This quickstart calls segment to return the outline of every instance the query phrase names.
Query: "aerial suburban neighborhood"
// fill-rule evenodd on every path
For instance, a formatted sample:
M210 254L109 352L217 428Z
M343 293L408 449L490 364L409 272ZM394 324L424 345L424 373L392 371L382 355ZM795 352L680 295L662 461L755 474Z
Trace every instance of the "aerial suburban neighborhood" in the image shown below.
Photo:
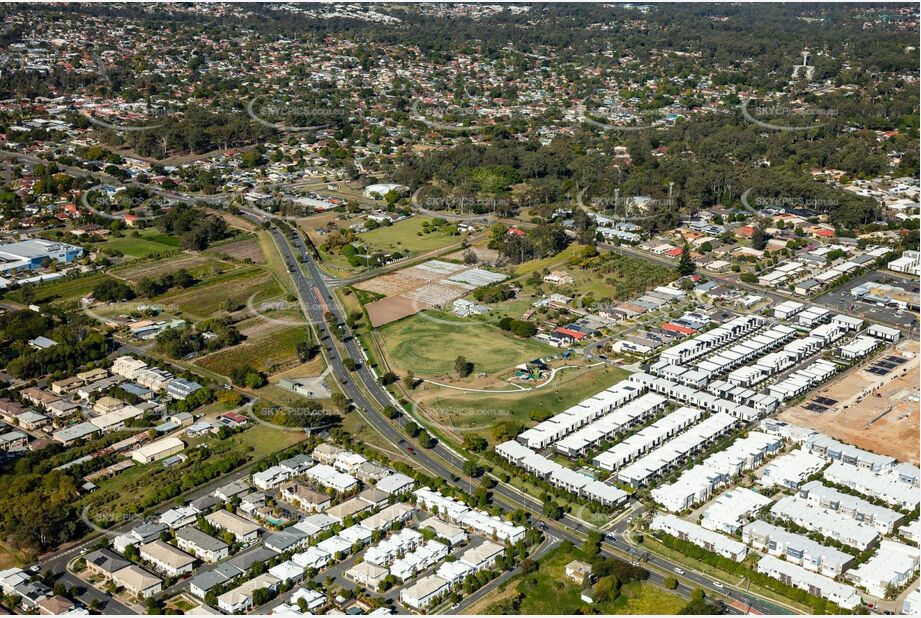
M508 615L921 614L921 300L919 129L919 6L915 3L97 3L0 4L0 613L28 615Z

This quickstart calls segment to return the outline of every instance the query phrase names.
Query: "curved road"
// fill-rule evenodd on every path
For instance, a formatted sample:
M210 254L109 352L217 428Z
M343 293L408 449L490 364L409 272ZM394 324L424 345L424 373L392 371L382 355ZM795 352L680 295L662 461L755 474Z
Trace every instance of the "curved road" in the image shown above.
M468 492L470 481L464 479L462 469L466 459L439 441L432 450L411 446L401 425L409 420L404 414L394 424L380 412L386 406L400 407L364 361L365 357L359 343L345 322L344 311L330 292L310 250L298 232L290 239L299 255L295 255L284 234L271 222L269 230L288 266L297 288L301 305L308 317L316 326L328 364L346 396L350 398L359 414L371 426L402 452L404 451L430 473ZM542 516L543 503L499 481L492 491L494 502L507 512L522 509L530 513L546 534L579 545L585 540L587 533L596 530L576 518L566 515L558 521L544 520ZM790 609L737 589L726 583L722 589L715 587L711 578L689 571L678 579L683 582L678 591L686 597L690 592L688 585L704 589L711 598L740 602L758 613L794 613ZM614 529L608 531L608 540L603 547L606 553L629 559L638 551L624 541L623 533L629 525L623 518ZM650 581L661 585L667 574L672 574L679 565L659 556L639 556L631 559L650 567ZM347 370L324 317L327 310L335 316L344 335L343 341L347 354L360 365L353 373ZM257 223L268 221L263 216L244 210ZM300 270L301 256L307 274ZM361 380L362 389L354 381ZM729 606L730 612L739 610Z

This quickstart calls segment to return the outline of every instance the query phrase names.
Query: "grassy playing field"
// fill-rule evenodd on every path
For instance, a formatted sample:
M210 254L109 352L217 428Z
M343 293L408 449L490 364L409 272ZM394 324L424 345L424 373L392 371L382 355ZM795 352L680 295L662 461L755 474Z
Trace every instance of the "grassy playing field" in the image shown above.
M386 252L417 253L430 251L444 247L460 241L460 237L449 235L439 230L429 233L422 232L424 223L432 220L428 218L414 217L364 233L359 236L371 253L377 251Z
M530 340L523 340L507 334L494 326L483 323L462 322L440 312L425 312L431 316L437 316L438 322L421 315L415 315L384 326L379 331L390 359L401 371L411 370L418 376L443 376L455 373L454 365L456 357L461 355L474 364L474 372L493 373L551 352L553 348Z
M497 422L514 421L529 424L531 412L545 412L556 414L630 376L627 370L606 365L588 368L566 369L558 372L551 383L543 388L519 393L497 394L462 392L446 389L440 389L434 397L426 397L422 407L432 419L461 433L480 430Z
M621 594L615 599L588 605L580 599L581 587L565 576L565 566L572 560L586 560L587 556L578 548L562 546L552 550L538 562L540 568L531 574L519 576L509 582L508 587L514 586L524 597L519 611L523 615L547 614L552 615L592 613L607 614L676 614L687 604L682 598L650 583L631 582L621 587Z
M141 230L127 230L123 232L121 237L111 236L104 242L96 246L120 251L126 256L138 258L144 257L157 253L175 252L179 250L180 241L178 237L161 233L157 228L148 228ZM137 233L137 238L133 235Z

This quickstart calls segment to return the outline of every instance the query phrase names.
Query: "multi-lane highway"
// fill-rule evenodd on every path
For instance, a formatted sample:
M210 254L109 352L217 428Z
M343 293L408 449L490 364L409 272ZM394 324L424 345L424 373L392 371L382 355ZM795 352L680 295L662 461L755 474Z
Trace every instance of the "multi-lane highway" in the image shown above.
M400 426L405 418L393 423L381 413L385 406L398 406L388 391L380 385L375 374L366 364L359 343L345 323L344 312L330 292L312 253L299 233L290 238L293 249L285 235L273 224L270 231L291 272L303 309L316 328L328 363L334 375L362 418L400 451L405 452L430 474L455 484L464 491L470 489L462 471L465 458L439 441L433 449L414 448L410 453L406 435ZM527 510L549 535L581 545L592 528L580 520L566 515L558 521L544 520L542 516L543 503L499 481L492 491L494 502L506 511ZM735 588L728 583L714 584L712 579L693 572L688 572L678 578L682 584L678 591L688 596L691 586L704 589L710 596L731 602L737 601L759 613L793 613L790 609ZM603 547L606 552L629 559L639 551L627 543L623 534L629 525L623 517L614 528L607 531L607 541ZM680 566L660 556L632 557L650 569L652 581L661 584L665 576L674 574ZM343 332L343 343L346 353L360 365L353 373L347 370L324 315L327 311L335 315ZM250 212L250 217L262 222L265 218ZM305 267L306 273L298 266L301 262Z
M303 238L298 234L291 238L292 248L285 236L276 226L270 225L269 231L286 262L297 289L299 300L306 315L315 326L328 364L345 394L365 421L401 452L405 452L430 474L468 491L472 481L466 480L462 470L465 458L440 441L429 450L409 446L402 425L410 419L389 420L381 411L388 406L400 408L389 392L379 384L378 378L364 360L365 356L358 340L354 338L346 322L344 311L329 290L329 279L320 270ZM492 489L494 502L506 511L521 509L528 511L548 536L581 544L592 529L588 524L567 514L557 522L542 518L542 502L496 479L497 485ZM678 592L688 596L691 586L704 589L711 596L729 601L738 600L758 613L790 613L789 609L734 588L729 584L718 587L708 578L695 573L687 573L681 577ZM651 570L651 580L660 584L678 568L677 564L656 556L630 557L638 551L627 544L624 533L628 526L625 516L607 534L604 552L631 560L640 561ZM66 573L66 564L76 549L50 556L41 566L58 574L70 585L85 587L78 579ZM327 311L335 316L343 332L342 343L346 354L358 363L356 371L349 371L345 366L343 357L325 319ZM205 198L160 190L155 190L164 197L187 203L202 201L216 204L224 200L223 196L209 196ZM108 613L128 613L128 608L116 601L103 596L99 601L105 603L104 611ZM92 176L103 181L113 180L98 172L68 166L67 171L80 176ZM35 162L44 162L29 155L0 151L0 156ZM259 224L268 219L261 213L244 210L246 216ZM88 588L85 600L92 600L98 592ZM306 273L299 267L303 263ZM739 611L731 606L729 611Z

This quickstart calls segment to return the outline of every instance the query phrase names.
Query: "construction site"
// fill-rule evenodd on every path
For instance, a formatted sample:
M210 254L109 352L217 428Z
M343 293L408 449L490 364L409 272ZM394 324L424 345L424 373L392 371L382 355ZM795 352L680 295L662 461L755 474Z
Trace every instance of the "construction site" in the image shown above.
M885 351L870 362L851 372L847 372L814 393L800 405L785 410L778 418L794 424L812 428L835 438L874 452L895 457L900 460L919 464L918 444L921 437L921 415L919 411L919 342L907 341Z

